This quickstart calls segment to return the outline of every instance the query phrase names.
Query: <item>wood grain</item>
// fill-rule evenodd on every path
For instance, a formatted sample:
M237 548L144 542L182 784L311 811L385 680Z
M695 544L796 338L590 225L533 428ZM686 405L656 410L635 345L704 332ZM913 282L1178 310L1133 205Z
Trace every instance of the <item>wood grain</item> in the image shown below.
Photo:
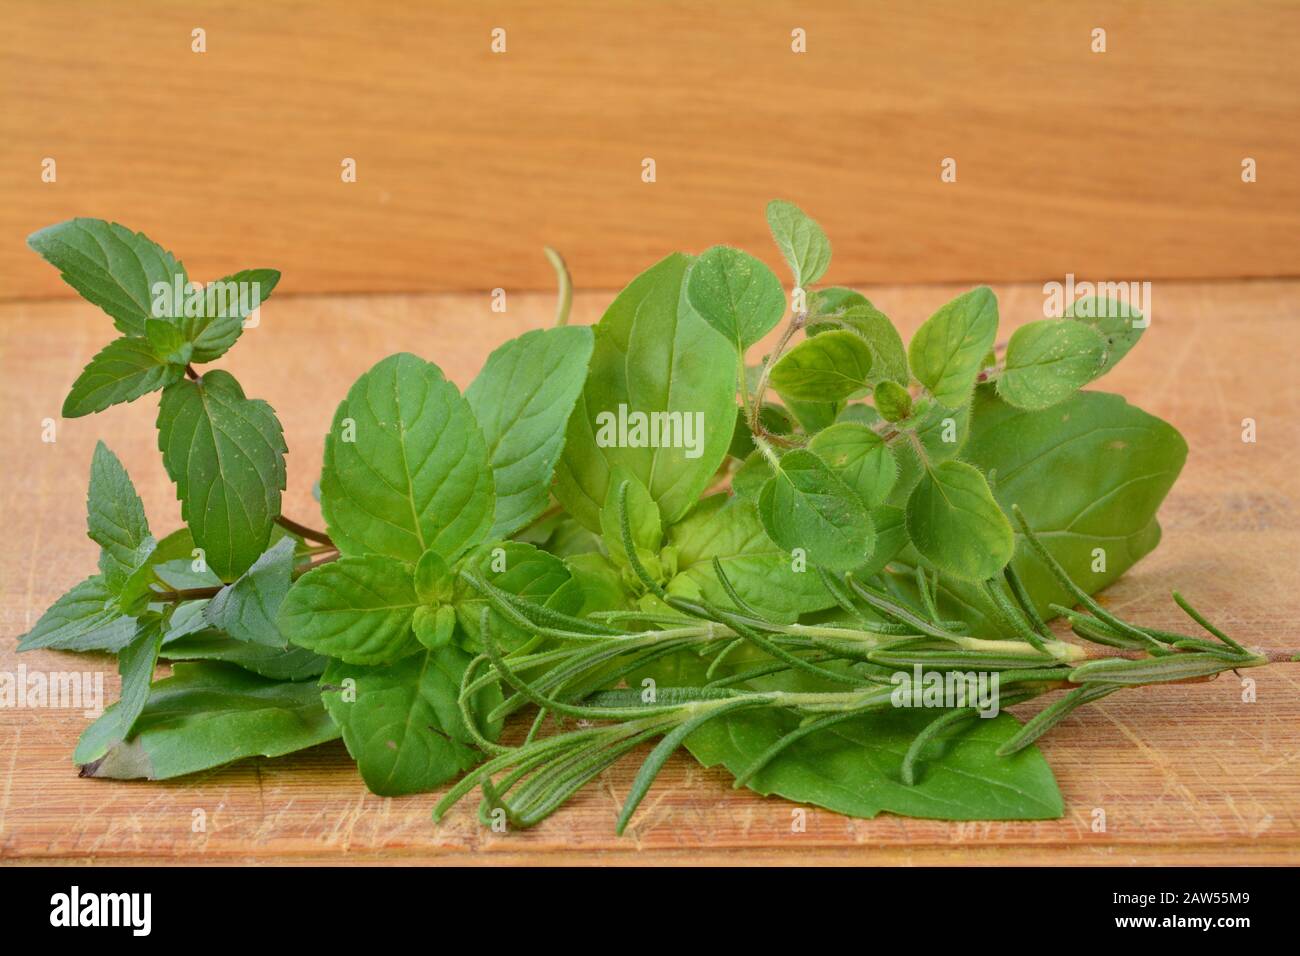
M1300 213L1300 5L1283 1L1035 0L720 3L559 0L496 3L204 2L64 0L58 4L0 2L0 299L68 295L52 269L37 267L21 240L33 230L78 214L121 220L181 253L199 280L258 265L284 270L283 293L551 288L544 243L564 252L581 287L618 287L649 258L726 241L775 261L761 211L773 196L798 201L824 223L836 246L828 282L1048 280L1070 273L1094 280L1296 275ZM347 156L358 162L358 182L342 184L339 164ZM490 30L507 29L507 53L490 53ZM957 183L939 182L944 157L958 160ZM1241 182L1242 158L1258 161L1258 183ZM191 30L207 30L207 53L191 53ZM1091 53L1091 30L1107 30L1106 53ZM790 52L795 27L807 32L807 53ZM57 183L40 181L45 157L57 161ZM657 162L657 182L640 181L645 157Z
M1074 716L1042 744L1064 792L1067 815L1056 822L951 824L889 816L860 821L810 809L805 833L792 833L792 804L731 790L726 774L673 758L625 838L615 838L612 826L636 765L620 764L535 831L495 835L480 828L468 802L436 828L430 820L432 796L385 800L368 794L340 744L277 760L255 760L165 784L78 780L69 754L87 720L76 711L0 709L0 857L9 862L98 860L439 862L674 863L1298 863L1300 855L1300 668L1282 665L1247 673L1257 682L1258 702L1244 704L1237 679L1120 694ZM1300 484L1300 371L1294 342L1300 323L1300 281L1159 284L1152 326L1138 347L1102 384L1179 426L1192 446L1187 466L1161 513L1166 537L1159 549L1105 594L1106 603L1157 627L1179 619L1167 594L1177 585L1232 633L1258 647L1300 649ZM83 501L91 449L101 436L124 459L158 530L176 525L179 510L156 453L151 401L58 425L56 443L41 443L42 418L56 418L65 389L108 332L106 317L84 304L48 303L0 306L0 420L5 458L0 473L0 671L102 669L109 699L118 693L111 659L44 652L15 655L14 641L57 595L92 571L95 553L84 537ZM266 304L262 322L224 361L252 396L268 399L280 414L291 449L287 514L315 520L311 490L334 405L353 377L387 353L406 348L440 363L463 388L496 343L550 320L549 296L515 295L505 316L492 314L487 295L282 297ZM955 290L931 286L867 290L907 333ZM1004 324L1041 317L1042 296L1034 286L998 287ZM575 321L594 322L611 295L583 292L576 300ZM1241 421L1249 416L1258 422L1258 443L1241 442ZM206 811L206 831L192 832L194 810ZM1093 832L1096 810L1105 811L1106 832Z

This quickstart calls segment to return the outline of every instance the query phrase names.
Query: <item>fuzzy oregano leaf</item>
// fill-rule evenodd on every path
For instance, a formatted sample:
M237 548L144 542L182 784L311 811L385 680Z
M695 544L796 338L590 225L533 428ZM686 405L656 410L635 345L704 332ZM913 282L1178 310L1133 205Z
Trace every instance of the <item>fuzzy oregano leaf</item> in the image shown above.
M1068 305L1064 313L1064 317L1091 327L1101 334L1106 344L1106 351L1100 370L1095 377L1105 374L1133 348L1149 323L1140 311L1123 302L1102 296L1085 296Z
M952 460L928 467L908 499L906 510L907 532L917 551L940 571L962 580L981 580L996 576L1011 558L1014 548L1014 539L1010 523L999 508L982 473L969 463Z
M960 296L943 306L920 327L909 344L908 357L912 372L940 404L950 408L958 407L969 399L984 357L994 343L998 322L997 301L989 287L981 287Z
M571 326L530 331L495 350L464 395L482 431L493 471L496 500L492 536L510 536L546 509L554 468L563 448L566 423L582 390L594 343L593 334L589 327Z
M897 464L891 451L880 436L869 427L855 422L840 422L816 434L808 447L827 463L859 496L868 507L880 505L887 499L897 476Z
M873 384L886 379L905 385L910 381L907 353L900 335L890 319L861 294L843 287L832 287L816 291L809 299L808 336L815 336L832 329L848 329L856 332L867 341L873 355L872 376Z
M687 280L687 294L691 305L704 320L721 334L742 354L780 322L786 307L785 295L779 280L762 262L744 252L725 246L715 246L701 254L691 267Z
M1089 325L1060 319L1046 319L1029 323L1017 329L1010 338L1006 351L1005 368L997 382L997 390L1003 399L1015 406L1028 409L1046 408L1061 402L1101 373L1106 354L1106 342L1101 333Z
M28 237L28 246L61 271L61 277L83 297L108 313L119 330L127 336L144 337L147 319L160 316L153 309L155 284L162 283L166 288L185 287L188 281L184 266L167 251L141 233L136 233L118 224L96 219L77 218L42 229Z
M759 515L769 537L788 551L803 550L809 562L837 570L851 570L867 559L873 548L874 531L866 507L856 493L813 453L805 450L793 450L781 458L774 474L764 485L758 499Z
M872 356L868 343L854 331L835 330L804 340L779 359L773 367L770 380L773 388L781 395L799 401L827 402L843 400L870 387Z
M244 573L265 550L286 483L284 456L286 449L279 421L267 402L247 399L235 378L223 370L212 370L197 381L181 379L163 392L157 423L164 466L177 487L184 517L198 546L204 549L208 565L225 581Z
M487 447L470 406L436 366L407 352L383 359L355 382L337 410L325 444L325 460L321 483L321 505L331 537L345 555L383 555L414 564L426 550L434 550L449 560L484 539L493 523L494 488Z
M767 205L766 216L773 238L793 273L796 286L805 288L816 282L824 275L831 261L831 245L820 225L793 203L774 199Z

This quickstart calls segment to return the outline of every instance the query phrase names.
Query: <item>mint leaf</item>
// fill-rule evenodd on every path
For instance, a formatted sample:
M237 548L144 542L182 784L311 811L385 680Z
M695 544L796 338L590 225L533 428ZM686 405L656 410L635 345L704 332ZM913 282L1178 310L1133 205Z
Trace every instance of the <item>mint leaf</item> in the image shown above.
M822 228L793 203L774 199L766 206L766 216L773 238L793 273L796 286L805 288L819 280L828 268L831 258L831 246Z
M593 333L589 327L569 327L530 331L495 350L464 395L484 435L493 473L496 498L492 537L506 537L523 527L546 508L555 466L564 445L565 426L583 387L594 343Z
M962 295L943 306L920 327L909 344L908 357L913 374L930 392L938 403L953 409L968 400L984 357L993 346L998 324L997 301L990 289L981 287Z
M736 356L733 347L718 337L685 301L684 279L689 259L679 254L664 259L633 281L612 303L596 328L596 342L583 394L568 424L565 448L556 471L555 494L569 513L590 530L598 531L613 468L621 464L645 486L658 505L665 525L671 525L692 507L725 458L736 416ZM657 414L669 424L669 441L650 442L649 427L620 436L617 423L620 416Z
M116 736L119 740L126 738L146 705L163 638L162 618L155 613L140 618L135 636L118 654L118 668L121 679L121 694L115 709L117 720ZM96 754L90 759L96 759L103 754Z
M146 320L146 338L158 361L183 368L191 360L193 353L192 345L185 337L182 331L171 319L161 318L151 318Z
M183 290L188 281L184 268L173 256L141 233L136 233L118 224L95 219L77 218L45 228L29 236L27 241L31 248L60 270L62 278L84 298L101 308L112 317L117 328L127 336L144 337L147 318L162 316L153 309L156 283L161 283L173 290L178 283Z
M568 613L577 613L581 603L572 603L572 594L567 588L572 578L564 560L524 542L506 541L497 545L483 546L466 559L465 566L474 570L479 578L500 589L534 603ZM458 620L471 646L481 646L480 626L482 609L489 605L480 592L458 577L455 582L453 600ZM504 646L512 647L530 636L493 611L492 625L496 639Z
M384 555L414 564L427 549L451 559L484 539L492 526L494 506L493 479L484 438L469 406L436 366L406 352L382 359L356 381L337 410L325 444L325 462L321 482L321 505L331 537L345 555Z
M125 742L116 741L115 732L120 720L114 705L84 732L73 757L88 777L167 779L215 767L249 756L276 757L339 737L339 733L322 705L319 688L312 682L281 682L262 678L231 665L215 663L175 664L172 676L153 684L146 706L135 723L135 734Z
M919 553L940 571L962 580L982 580L998 575L1012 556L1014 541L1011 525L994 500L983 474L975 467L964 462L949 460L927 468L909 498L906 509L906 523L909 537Z
M1046 408L1059 403L1100 374L1106 355L1106 342L1101 333L1089 325L1062 319L1047 319L1029 323L1017 329L1010 338L1005 357L1005 369L997 381L997 391L1004 400L1015 406L1028 409Z
M847 330L834 330L804 340L779 359L772 369L770 382L780 395L798 401L826 402L843 400L870 387L872 356L868 343L857 333Z
M99 574L82 582L63 595L42 615L33 628L21 637L17 650L22 651L43 648L72 651L102 651L117 653L135 637L136 627L134 619L123 614L116 603L115 594Z
M205 605L204 616L206 621L235 639L280 648L286 647L287 641L275 623L277 613L290 588L295 558L295 541L287 537L280 540L256 560L249 569L234 582L224 587Z
M269 297L280 279L280 272L270 269L254 269L242 271L206 284L196 298L198 310L187 309L176 320L176 327L192 347L192 360L201 363L211 362L226 352L242 334L244 320Z
M713 563L716 557L729 581L747 604L779 621L792 623L800 614L823 610L834 603L813 568L800 572L793 570L791 556L766 535L753 501L721 494L706 497L683 520L668 530L668 544L677 551L677 574L667 583L667 593L690 599L703 598L719 606L730 606L731 599L719 581Z
M184 373L183 367L167 364L158 357L149 341L143 338L120 338L111 342L92 358L73 384L63 404L62 415L68 418L75 418L103 410L113 405L130 401L167 386L179 379Z
M887 499L897 476L897 464L892 453L879 435L865 425L849 422L840 422L814 435L808 447L831 467L859 496L869 508L881 504Z
M715 246L701 254L691 267L687 280L687 297L694 310L742 354L778 324L785 312L786 303L784 291L779 280L761 261L739 250L723 246Z
M435 651L426 651L381 667L358 667L334 660L321 679L327 689L321 696L332 718L341 729L345 743L369 789L376 794L391 796L428 791L478 764L482 758L464 727L457 701L462 677L471 656L450 645ZM475 707L484 713L501 701L498 690L479 694ZM355 681L355 699L349 700L337 688L346 680Z
M330 659L300 647L277 648L238 640L209 628L165 641L162 655L170 660L185 661L193 660L226 662L258 675L275 680L301 681L322 675Z
M266 547L275 518L279 515L281 492L285 488L284 442L280 425L271 407L263 401L247 399L237 381L228 372L213 370L196 382L185 378L169 386L163 393L157 423L164 466L177 487L184 517L198 546L204 549L208 565L224 580L231 580L249 568Z
M151 536L143 505L126 471L117 457L100 440L93 453L88 496L88 536L102 548L99 563L105 584L112 590L119 592L154 550L155 544Z
M293 584L279 609L277 624L294 644L355 664L378 664L396 660L420 649L411 630L412 613L420 603L415 591L412 567L402 562L378 554L359 557L345 557L307 572Z
M868 512L861 499L811 451L793 450L781 458L775 474L765 483L759 496L758 509L762 523L771 539L788 551L803 549L810 563L823 565L834 570L851 570L866 560L872 551L874 532Z

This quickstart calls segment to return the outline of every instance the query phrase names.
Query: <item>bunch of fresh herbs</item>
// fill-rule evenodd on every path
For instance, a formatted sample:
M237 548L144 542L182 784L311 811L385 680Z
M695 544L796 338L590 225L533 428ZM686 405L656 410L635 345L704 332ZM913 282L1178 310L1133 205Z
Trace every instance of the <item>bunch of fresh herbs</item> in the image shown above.
M155 538L125 468L101 442L90 465L88 536L100 546L99 571L62 596L21 640L20 647L115 653L122 697L85 731L73 757L87 777L164 779L257 755L279 756L342 736L368 788L385 795L430 791L460 777L435 813L479 786L484 818L533 825L624 754L653 742L618 823L621 831L667 757L680 746L754 790L869 818L881 811L945 819L1037 819L1061 815L1062 797L1034 741L1078 706L1135 685L1200 679L1271 660L1229 638L1176 596L1207 636L1176 634L1121 621L1090 598L1158 544L1157 509L1182 467L1187 447L1176 429L1113 395L1079 389L1108 372L1136 343L1146 323L1117 301L1082 299L1061 318L1029 322L997 348L998 302L987 287L962 294L929 317L906 346L892 322L857 291L817 286L832 258L824 231L794 205L773 201L766 212L773 236L793 275L792 295L761 261L729 246L666 257L633 280L594 327L568 326L568 276L555 256L563 290L556 324L502 344L462 396L435 364L407 353L385 357L350 386L327 433L319 493L324 531L282 515L286 447L275 411L214 363L233 345L280 275L259 268L198 287L175 257L141 234L99 220L77 219L36 232L28 242L120 332L76 378L62 412L76 418L159 392L158 444L186 526ZM1000 708L1057 694L1025 724ZM1045 623L1058 616L1087 644L1064 640ZM784 322L775 345L753 365L749 353ZM995 699L977 699L975 679L992 679ZM169 678L153 679L160 658L174 663Z

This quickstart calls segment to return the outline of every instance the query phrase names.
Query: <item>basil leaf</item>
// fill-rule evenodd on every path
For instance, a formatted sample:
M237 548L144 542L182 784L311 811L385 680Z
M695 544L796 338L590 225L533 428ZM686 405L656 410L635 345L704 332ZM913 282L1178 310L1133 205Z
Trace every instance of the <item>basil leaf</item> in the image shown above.
M723 246L714 246L701 254L691 267L686 282L687 299L698 315L732 344L740 355L774 328L784 315L786 304L784 291L779 280L761 261L739 250Z
M831 259L831 246L822 228L793 203L774 199L766 206L766 216L773 238L793 273L796 286L805 287L818 281L827 270Z
M219 766L248 756L279 756L336 738L340 736L321 702L319 688L312 682L278 682L259 677L234 666L213 663L175 664L172 676L154 684L131 739L113 743L113 734L119 720L115 704L83 733L74 757L88 777L166 779Z
M415 591L412 567L402 562L378 554L359 557L347 556L309 571L294 583L280 606L276 622L280 630L296 645L355 664L379 664L397 660L420 649L412 631L412 614L420 602Z
M632 540L638 556L644 564L648 561L658 565L657 556L663 543L663 529L659 508L643 485L629 472L620 466L615 468L601 516L601 529L605 545L611 557L620 565L631 567L624 546L618 506L618 492L624 480L629 484L626 503L627 514Z
M555 494L567 511L587 528L598 532L613 468L621 464L645 486L659 507L664 525L674 524L693 506L725 457L736 417L736 358L733 348L719 338L685 301L684 279L689 259L679 254L664 259L633 281L613 302L596 328L596 341L582 398L569 420L565 447L556 471ZM684 447L654 447L648 441L631 448L629 442L597 440L609 438L609 428L602 432L598 416L618 417L620 412L677 416L683 440L689 424L691 441Z
M802 401L826 402L843 400L869 387L872 358L870 348L861 336L849 330L836 330L806 339L782 356L773 367L770 380L773 387L782 397Z
M1106 343L1101 333L1086 324L1058 319L1047 319L1029 323L1017 329L1010 338L1005 356L1005 369L997 381L997 391L1004 400L1015 406L1028 409L1046 408L1059 403L1100 374L1106 351Z
M879 505L887 499L897 475L897 464L892 453L881 437L867 426L849 422L840 422L814 435L809 445L810 450L828 464L859 496L868 507Z
M243 333L244 321L271 295L282 274L272 269L244 270L206 284L197 297L197 315L184 314L177 317L177 327L192 347L192 360L201 363L211 362L223 355Z
M1063 802L1050 768L1035 746L1007 758L997 756L996 749L1018 732L1020 724L1009 715L967 721L928 746L918 779L911 787L901 782L902 759L915 736L938 715L933 709L899 710L855 718L809 735L791 745L751 780L748 787L763 795L778 795L798 803L808 803L855 817L870 818L883 811L914 817L948 820L1022 820L1059 818L1063 813ZM688 738L687 746L705 767L723 764L733 775L741 773L795 724L790 717L766 710L729 715L702 726Z
M322 698L366 784L373 793L390 796L428 791L478 764L482 758L465 729L457 701L462 676L471 656L453 646L427 651L381 667L357 667L338 661L331 662L322 678ZM478 695L475 708L484 714L502 700L495 689ZM356 682L350 702L339 688L346 679Z
M282 649L287 646L287 641L275 623L277 613L289 590L295 558L295 541L286 536L260 556L244 574L233 583L225 587L207 603L204 612L205 621L236 639Z
M721 494L708 496L680 522L669 530L667 543L677 551L677 573L666 586L668 594L696 600L701 597L720 606L731 606L731 599L717 578L713 563L715 557L738 594L750 606L780 622L792 622L801 614L825 609L835 602L812 567L801 573L793 570L791 557L766 535L753 501Z
M591 328L572 326L531 331L496 348L464 395L484 435L493 473L496 498L492 537L510 536L544 511L547 504L554 469L563 448L566 423L582 390L594 342Z
M470 407L436 366L408 353L398 353L379 362L356 381L337 410L325 444L325 462L321 482L321 504L330 535L345 555L380 554L414 564L426 550L433 550L449 560L483 540L492 525L494 505L493 481L486 445Z
M1011 557L1014 549L1014 539L1009 521L999 508L982 473L969 463L948 460L927 468L907 501L906 522L909 538L920 554L942 572L963 580L982 580L998 575Z
M1105 297L1090 296L1081 298L1070 305L1065 311L1064 316L1093 328L1102 335L1106 343L1106 354L1096 378L1109 371L1137 342L1147 325L1141 313L1122 302Z
M988 287L980 287L962 295L943 306L920 327L909 344L908 356L913 375L927 388L939 404L953 409L967 401L985 356L993 346L998 324L997 301Z
M43 648L71 651L105 651L116 654L135 637L136 624L133 618L123 614L116 602L114 593L100 575L95 575L78 584L55 601L28 632L21 637L17 649L21 651Z
M286 449L280 425L272 408L263 401L247 399L235 378L223 370L212 370L197 381L182 379L163 391L157 423L164 466L177 487L184 517L198 546L204 549L207 564L224 580L232 579L247 570L266 548L275 518L279 515L281 494L286 482L284 456Z
M125 469L118 458L100 440L93 453L88 494L88 536L101 547L99 566L104 581L111 590L120 591L154 549L155 543L150 533L143 505Z
M92 358L73 384L62 406L62 416L74 418L101 411L113 405L130 401L172 384L184 374L183 367L167 364L156 355L149 341L143 338L120 338L111 342Z
M236 640L210 628L166 641L161 655L170 660L183 661L194 660L227 662L250 672L270 679L299 681L319 676L324 671L330 659L300 647L275 648L265 645Z
M780 460L775 474L765 483L759 496L758 509L763 526L772 540L788 551L799 548L806 552L809 561L836 570L851 570L867 559L873 548L874 529L863 501L813 453L805 450L793 450Z
M146 319L160 316L153 309L155 283L162 283L169 289L184 288L188 282L184 267L169 253L141 233L136 233L118 224L95 219L77 218L42 229L28 237L27 245L61 271L61 277L83 297L109 314L120 331L129 336L144 337Z

